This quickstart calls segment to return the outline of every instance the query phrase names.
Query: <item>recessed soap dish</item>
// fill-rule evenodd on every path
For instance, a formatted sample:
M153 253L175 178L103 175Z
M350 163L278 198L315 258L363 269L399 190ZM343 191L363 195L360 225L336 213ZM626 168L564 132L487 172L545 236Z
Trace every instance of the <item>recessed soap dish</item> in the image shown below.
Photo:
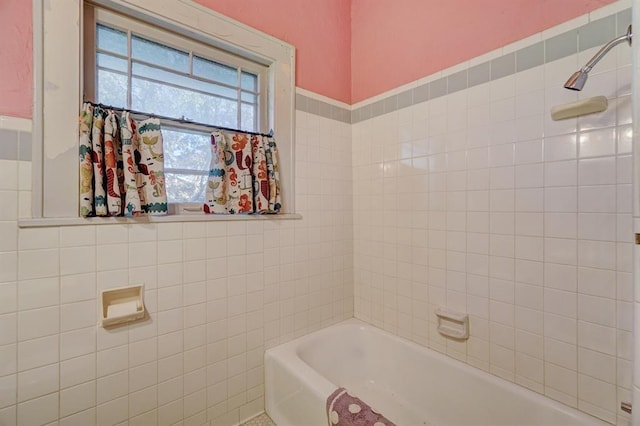
M103 290L101 293L101 323L102 327L107 327L125 323L141 319L145 317L145 309L143 297L144 289L144 285L136 285Z
M465 340L469 338L469 319L468 314L454 311L446 308L436 308L435 313L437 317L437 328L440 334L454 339Z

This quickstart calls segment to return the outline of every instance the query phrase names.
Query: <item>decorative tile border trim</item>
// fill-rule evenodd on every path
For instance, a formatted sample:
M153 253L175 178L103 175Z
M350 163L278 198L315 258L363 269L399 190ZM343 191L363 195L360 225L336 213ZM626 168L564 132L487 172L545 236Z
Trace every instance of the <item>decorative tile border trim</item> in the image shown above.
M9 117L5 117L7 122L0 121L0 160L10 160L31 161L32 135L30 131L23 130L26 126ZM302 111L350 124L352 114L350 109L334 105L312 97L297 93L296 96L296 109Z
M408 90L392 95L356 109L351 112L351 123L357 123L394 111L501 78L572 55L587 49L603 45L618 35L625 33L631 22L631 9L629 8L603 18L592 21L577 28L501 56ZM568 74L575 70L567 70Z
M31 151L32 141L31 132L0 128L0 160L8 160L31 161Z
M341 107L304 95L300 93L296 93L295 106L297 110L339 121L349 124L352 122L351 119L352 114L350 109Z

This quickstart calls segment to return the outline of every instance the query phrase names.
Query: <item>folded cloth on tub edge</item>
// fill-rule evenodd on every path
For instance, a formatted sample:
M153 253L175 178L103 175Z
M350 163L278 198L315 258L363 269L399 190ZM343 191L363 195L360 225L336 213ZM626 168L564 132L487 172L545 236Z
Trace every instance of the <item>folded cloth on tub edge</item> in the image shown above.
M349 394L345 388L340 387L333 392L327 399L326 404L326 409L329 426L397 426L390 421L381 414L376 412L367 404L360 399L354 396Z

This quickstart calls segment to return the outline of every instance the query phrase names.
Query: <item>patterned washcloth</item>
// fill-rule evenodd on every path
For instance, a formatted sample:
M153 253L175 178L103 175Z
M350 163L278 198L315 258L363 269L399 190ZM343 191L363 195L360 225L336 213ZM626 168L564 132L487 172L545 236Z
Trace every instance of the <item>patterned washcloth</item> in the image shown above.
M376 412L367 404L358 398L348 393L346 389L342 388L338 388L327 398L326 407L329 426L395 426L395 424L387 419L381 414Z

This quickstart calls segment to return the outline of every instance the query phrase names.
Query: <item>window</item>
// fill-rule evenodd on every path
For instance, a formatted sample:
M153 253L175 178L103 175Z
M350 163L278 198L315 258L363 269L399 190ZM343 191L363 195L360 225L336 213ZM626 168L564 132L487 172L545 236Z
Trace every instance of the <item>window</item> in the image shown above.
M294 200L293 159L294 142L295 50L292 46L188 0L94 0L61 2L33 2L34 33L34 82L32 212L34 218L64 218L68 224L78 217L78 164L77 159L78 113L83 99L139 110L147 108L137 91L141 86L171 93L195 92L204 107L187 109L168 106L150 113L200 121L214 125L266 132L273 128L280 153L283 213L293 213ZM166 165L172 173L175 202L200 197L190 182L204 179L209 160L201 157L208 154L209 130L191 123L168 123L164 124L167 151ZM108 98L100 92L110 84L108 78L128 80L117 98ZM199 157L192 154L207 143L207 149ZM126 50L116 43L126 34ZM208 109L224 112L217 118ZM225 104L227 109L212 107ZM236 79L231 81L232 70Z
M203 203L210 162L210 131L188 121L248 131L269 131L259 126L266 123L267 67L173 33L103 9L88 6L85 13L85 25L84 98L88 100L115 107L182 120L187 123L162 119L165 153L165 172L168 203Z

